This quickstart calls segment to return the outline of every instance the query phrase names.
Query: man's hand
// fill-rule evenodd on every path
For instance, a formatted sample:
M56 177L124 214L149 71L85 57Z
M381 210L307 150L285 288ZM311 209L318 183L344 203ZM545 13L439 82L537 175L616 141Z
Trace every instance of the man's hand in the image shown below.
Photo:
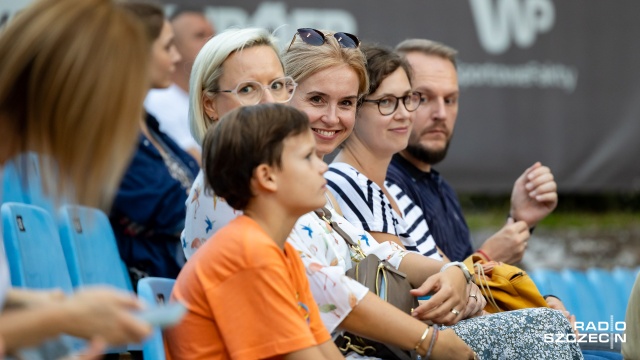
M534 227L543 219L556 208L558 200L557 187L550 169L546 166L542 166L540 162L536 162L519 177L514 184L511 199L511 216L518 221L525 221L529 227Z
M530 236L528 225L525 221L514 222L513 219L509 218L506 225L498 232L484 242L480 249L488 255L492 260L505 263L512 264L519 262L522 258L525 250L527 246L527 242Z

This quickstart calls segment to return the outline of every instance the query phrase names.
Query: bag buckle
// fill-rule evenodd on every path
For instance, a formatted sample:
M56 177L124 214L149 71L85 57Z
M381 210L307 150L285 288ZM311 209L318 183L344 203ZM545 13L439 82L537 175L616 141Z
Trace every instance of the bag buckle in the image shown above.
M350 350L354 351L360 355L367 356L371 356L376 353L376 348L372 346L366 345L364 342L361 338L358 338L361 343L365 344L365 345L361 346L356 345L352 344L350 336L343 335L342 337L347 340L343 347L338 347L339 350L346 354ZM367 351L371 351L368 354Z

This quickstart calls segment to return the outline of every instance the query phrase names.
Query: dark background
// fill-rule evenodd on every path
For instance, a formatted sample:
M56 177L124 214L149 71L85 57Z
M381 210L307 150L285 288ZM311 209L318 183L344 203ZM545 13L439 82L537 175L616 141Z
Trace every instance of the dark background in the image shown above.
M640 169L636 163L640 149L637 138L640 133L640 83L639 79L640 49L638 45L640 3L634 0L596 1L561 0L408 0L398 2L361 0L323 1L265 1L195 0L183 1L167 0L168 12L177 3L206 7L207 15L220 31L229 26L260 26L276 30L284 45L288 44L296 27L311 27L356 33L364 41L374 41L393 46L405 38L422 37L440 41L459 49L461 94L460 110L453 143L448 158L436 167L459 191L486 194L502 194L509 192L516 177L537 159L553 169L561 193L584 194L636 194L640 188ZM5 18L29 0L0 0L0 19ZM574 87L560 81L558 70L578 77ZM487 29L485 39L494 46L482 46L480 27Z

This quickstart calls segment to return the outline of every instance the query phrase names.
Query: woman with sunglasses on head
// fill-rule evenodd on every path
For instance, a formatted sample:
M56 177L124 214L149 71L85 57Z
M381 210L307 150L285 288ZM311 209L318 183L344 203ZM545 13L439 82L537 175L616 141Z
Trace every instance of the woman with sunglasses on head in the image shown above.
M264 29L254 28L245 29L229 29L215 36L204 45L197 56L192 69L190 84L190 102L189 119L193 138L201 145L207 129L216 124L219 118L237 107L255 105L259 103L288 102L297 86L291 78L285 77L282 63L280 59L274 37ZM184 254L187 259L219 229L242 213L232 208L222 199L211 192L205 192L204 173L200 171L193 184L186 202L186 209L185 227L181 237Z
M183 228L185 215L184 204L189 189L199 169L196 161L167 135L160 130L158 121L147 112L138 117L139 128L138 147L121 183L109 217L118 243L121 257L127 266L135 289L138 278L149 276L176 278L184 262L179 235ZM130 1L121 3L122 7L139 19L152 42L150 61L150 87L158 89L170 86L172 82L171 77L181 57L175 46L172 26L164 16L163 9L151 3Z
M422 357L429 353L436 359L474 359L474 352L451 330L442 331L435 342L437 330L416 319L428 316L442 323L453 323L458 316L442 310L428 311L423 307L417 308L413 318L378 297L361 284L345 275L346 271L355 266L354 255L343 237L314 212L301 216L288 240L299 252L306 267L311 289L318 304L326 327L337 336L343 330L406 350L416 350ZM313 29L300 29L283 55L286 73L298 83L298 88L289 104L307 113L317 143L318 155L322 157L334 151L351 134L355 122L357 102L369 88L364 56L359 49L359 40L353 35L342 33L334 34ZM405 273L414 287L422 287L418 292L427 291L433 287L439 289L433 300L464 309L460 317L479 312L484 300L466 307L466 278L457 267L439 274L442 262L416 254L409 253L393 242L376 243L368 233L355 227L343 218L334 198L327 192L327 204L323 210L330 211L332 220L352 239L357 239L364 253L377 255ZM355 348L347 346L348 358L359 358Z
M367 66L370 83L368 93L359 104L353 133L346 141L325 175L331 192L335 195L347 219L362 229L367 229L377 242L391 241L428 256L439 257L425 221L415 221L408 225L409 220L400 216L406 208L411 208L412 203L401 203L391 194L398 194L395 189L385 184L386 172L393 155L407 146L412 125L411 112L416 110L420 104L422 95L412 90L410 80L411 71L408 62L387 48L376 46L364 46L363 51L367 59ZM476 351L481 359L503 358L536 359L581 359L581 354L576 344L545 343L541 333L572 333L571 326L561 313L554 310L541 308L500 313L459 321L451 329ZM474 299L468 298L473 304L481 296L479 291ZM453 307L445 309L454 313L460 311Z

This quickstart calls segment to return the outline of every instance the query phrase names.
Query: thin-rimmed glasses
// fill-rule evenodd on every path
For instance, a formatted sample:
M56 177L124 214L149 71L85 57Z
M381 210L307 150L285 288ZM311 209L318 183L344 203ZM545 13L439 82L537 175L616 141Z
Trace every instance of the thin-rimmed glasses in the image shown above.
M407 111L411 112L415 111L419 107L422 95L418 92L412 92L412 93L399 97L389 95L376 100L368 99L361 100L364 102L377 103L380 114L385 115L389 115L395 112L398 107L400 100L402 100L402 102Z
M259 103L263 97L265 90L269 91L273 97L275 102L281 103L288 102L292 97L298 84L290 77L284 77L273 80L269 85L265 86L256 81L244 81L238 84L235 89L229 90L221 90L211 91L214 93L231 93L235 95L241 104L246 106L251 105L255 105Z

